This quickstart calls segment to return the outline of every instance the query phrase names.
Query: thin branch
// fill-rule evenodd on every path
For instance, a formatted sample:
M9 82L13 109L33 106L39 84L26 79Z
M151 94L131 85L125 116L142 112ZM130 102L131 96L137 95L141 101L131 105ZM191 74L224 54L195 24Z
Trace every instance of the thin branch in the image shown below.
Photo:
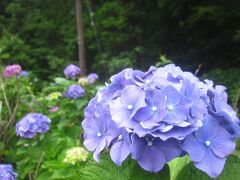
M11 116L12 112L10 107L8 99L6 95L5 89L5 85L2 75L0 79L1 83L2 84L0 84L4 99L6 105L8 110L9 116Z
M202 64L199 64L198 67L194 73L195 76L198 74L202 66Z
M39 159L36 169L34 176L34 179L37 179L37 175L39 171L41 163L45 154L45 152L42 152L42 153Z
M240 89L238 89L236 100L234 106L235 111L238 113L239 107L238 106L240 102Z

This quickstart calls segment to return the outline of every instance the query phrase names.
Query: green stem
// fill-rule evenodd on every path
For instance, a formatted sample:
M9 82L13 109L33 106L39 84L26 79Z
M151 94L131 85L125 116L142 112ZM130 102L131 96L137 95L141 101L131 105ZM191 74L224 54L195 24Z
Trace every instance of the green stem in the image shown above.
M45 154L45 152L42 152L42 153L39 159L36 169L34 176L34 179L37 179L37 175L39 171L41 163Z
M7 131L10 126L14 123L16 117L15 117L19 106L20 100L20 82L18 78L16 76L17 82L17 91L16 104L14 108L13 113L12 113L8 122L3 131L2 136L3 134L3 139L4 145L6 145L8 140L7 137Z
M238 105L240 97L240 89L238 89L237 95L234 107L235 110L238 114L239 107L238 109Z
M6 95L5 88L5 84L2 76L1 74L0 81L0 86L3 94L4 100L8 110L9 116L11 116L12 112L10 107L8 99Z

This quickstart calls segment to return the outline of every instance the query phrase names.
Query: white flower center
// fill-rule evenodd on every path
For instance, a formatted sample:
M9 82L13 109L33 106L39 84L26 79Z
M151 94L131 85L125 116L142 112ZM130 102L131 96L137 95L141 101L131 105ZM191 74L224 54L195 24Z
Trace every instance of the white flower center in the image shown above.
M148 144L146 145L151 146L153 145L153 142L152 141L148 141Z
M97 133L97 136L100 137L102 135L99 131L99 133Z
M148 79L148 81L147 79L145 83L148 85L152 82Z
M132 110L133 108L133 106L132 105L128 105L127 108L128 110Z
M157 107L155 106L154 107L153 105L152 110L154 113L157 109Z
M206 146L210 146L211 144L212 143L208 140L206 140L205 143Z
M100 114L97 112L95 112L95 117L100 117Z
M30 123L34 123L35 121L35 119L31 117L30 116L29 121Z
M119 135L118 140L122 140L122 135Z
M174 109L173 105L168 105L167 107L169 111L172 111Z

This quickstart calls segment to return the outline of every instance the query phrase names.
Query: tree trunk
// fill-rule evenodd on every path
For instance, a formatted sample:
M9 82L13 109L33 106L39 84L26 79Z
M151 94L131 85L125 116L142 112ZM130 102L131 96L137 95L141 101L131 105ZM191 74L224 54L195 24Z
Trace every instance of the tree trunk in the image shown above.
M84 41L83 30L82 7L82 0L76 0L76 12L77 28L77 35L78 47L78 51L79 65L82 71L82 74L85 75L86 73L86 65L85 54Z

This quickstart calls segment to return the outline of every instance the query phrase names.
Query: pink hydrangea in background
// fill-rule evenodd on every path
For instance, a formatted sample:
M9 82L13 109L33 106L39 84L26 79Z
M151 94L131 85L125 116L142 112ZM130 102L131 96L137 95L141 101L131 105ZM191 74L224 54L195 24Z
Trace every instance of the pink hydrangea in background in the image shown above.
M3 73L3 77L6 78L15 76L21 73L22 71L22 70L21 66L17 64L12 64L14 65L9 65L4 69Z
M51 107L49 111L52 112L57 112L59 109L59 107L55 106L53 107Z

